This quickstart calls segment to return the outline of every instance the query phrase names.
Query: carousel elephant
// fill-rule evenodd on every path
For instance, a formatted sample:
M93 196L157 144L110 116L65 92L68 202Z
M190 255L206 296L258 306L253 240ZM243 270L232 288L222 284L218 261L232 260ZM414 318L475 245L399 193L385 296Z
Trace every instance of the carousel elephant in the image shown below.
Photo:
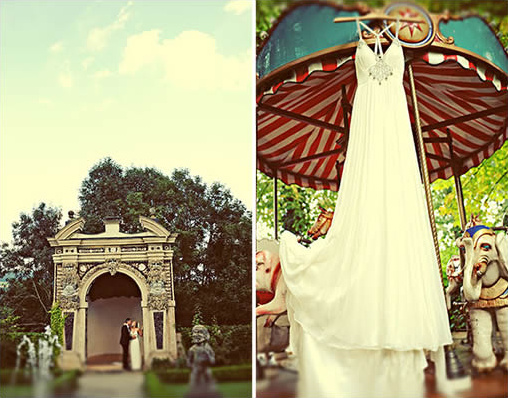
M496 234L493 230L484 225L474 225L466 231L462 237L455 242L460 249L461 260L463 271L463 292L469 306L473 340L473 352L472 367L481 372L487 372L493 370L496 366L496 357L493 352L492 335L493 326L496 321L502 337L504 356L498 365L508 372L508 268L507 264L508 252L508 238L505 232Z

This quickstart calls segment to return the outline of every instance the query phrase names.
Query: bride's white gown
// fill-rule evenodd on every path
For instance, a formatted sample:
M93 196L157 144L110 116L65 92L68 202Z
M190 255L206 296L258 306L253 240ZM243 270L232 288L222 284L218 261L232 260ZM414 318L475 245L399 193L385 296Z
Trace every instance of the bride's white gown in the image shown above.
M131 366L131 370L141 370L142 362L141 358L139 334L136 332L134 332L135 338L130 340L130 350Z
M381 59L392 69L392 74L381 82L369 75L369 69L376 64L379 43L373 51L361 38L355 56L358 87L355 94L347 156L332 225L326 237L306 248L299 244L293 234L286 232L281 235L280 253L282 269L288 289L287 302L291 325L291 343L299 358L299 377L298 396L303 397L417 397L423 395L424 368L426 364L424 349L435 351L441 346L451 343L447 314L411 129L403 83L404 57L400 43L395 39Z

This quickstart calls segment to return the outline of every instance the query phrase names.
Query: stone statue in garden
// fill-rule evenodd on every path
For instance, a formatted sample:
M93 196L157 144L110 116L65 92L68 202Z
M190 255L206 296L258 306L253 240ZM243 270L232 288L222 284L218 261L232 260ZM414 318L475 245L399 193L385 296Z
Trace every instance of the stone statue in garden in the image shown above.
M192 345L188 351L187 356L187 366L191 367L190 384L190 391L186 396L187 398L202 397L210 398L221 397L220 393L217 391L210 367L215 363L215 354L209 343L210 336L206 327L201 325L197 325L192 328Z

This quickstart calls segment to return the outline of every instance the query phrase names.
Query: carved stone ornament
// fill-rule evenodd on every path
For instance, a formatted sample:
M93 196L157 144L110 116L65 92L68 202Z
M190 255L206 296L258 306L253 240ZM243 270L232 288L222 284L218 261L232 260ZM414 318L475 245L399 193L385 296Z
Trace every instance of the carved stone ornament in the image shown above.
M110 259L105 262L105 264L108 270L112 276L116 274L120 266L120 262L118 260L114 259Z
M73 296L77 296L78 292L77 285L67 284L62 291L62 296L69 297Z
M59 300L61 304L62 308L69 309L77 309L79 304L78 295L78 289L80 282L80 278L77 271L77 265L72 263L63 264L63 267L59 270L60 276L60 289Z
M157 295L150 293L148 296L148 305L149 309L154 310L166 310L168 307L168 301L167 294L157 294Z
M68 297L61 295L60 294L59 302L62 309L67 310L78 310L79 308L79 299L77 295L70 296Z
M164 282L159 280L160 281L155 281L150 284L150 293L154 295L160 295L164 293L165 293L165 286Z

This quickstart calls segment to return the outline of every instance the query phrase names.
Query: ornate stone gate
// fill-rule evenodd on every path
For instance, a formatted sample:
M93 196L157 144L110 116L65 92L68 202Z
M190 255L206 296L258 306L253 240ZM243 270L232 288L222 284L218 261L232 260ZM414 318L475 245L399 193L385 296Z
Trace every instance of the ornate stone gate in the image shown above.
M120 273L127 275L136 283L141 294L141 309L144 332L143 338L145 367L149 367L154 358L177 359L175 319L175 304L173 282L173 245L178 234L168 232L162 225L151 218L140 216L139 220L146 232L130 234L120 232L118 218L105 219L105 232L94 234L84 234L80 232L85 222L83 218L72 220L53 237L47 240L54 249L53 259L55 270L55 283L54 300L59 302L66 317L64 335L64 346L62 351L61 364L63 368L83 368L87 359L86 343L87 339L87 310L89 306L87 296L92 285L97 278L106 273L113 275ZM122 325L118 324L118 337Z

